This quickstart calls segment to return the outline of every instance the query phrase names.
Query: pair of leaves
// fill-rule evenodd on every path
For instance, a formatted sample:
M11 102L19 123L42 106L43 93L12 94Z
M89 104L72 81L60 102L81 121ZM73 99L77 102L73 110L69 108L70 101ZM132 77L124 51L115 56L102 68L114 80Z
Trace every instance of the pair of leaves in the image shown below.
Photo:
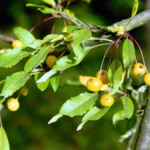
M81 130L84 124L89 120L98 120L106 114L110 108L111 107L105 107L104 109L100 109L95 106L90 110L89 109L88 113L86 113L82 120L82 123L78 126L77 131Z
M48 124L55 122L61 117L64 115L72 117L80 115L78 116L80 116L84 114L89 110L92 108L95 103L95 102L98 98L98 93L90 93L84 92L86 93L81 93L81 94L75 97L73 97L65 102L62 106L58 115L54 116L49 122Z
M109 80L112 82L112 89L109 93L109 95L112 95L116 93L119 88L121 84L122 76L123 72L122 68L122 64L120 60L119 59L115 59L110 66L108 72L108 76Z
M59 85L59 81L60 73L58 73L54 75L49 79L48 79L44 82L37 83L37 87L42 91L46 90L47 86L48 87L50 81L52 87L55 93ZM35 79L36 82L40 77L44 75L44 73L38 73L34 75Z
M103 109L100 109L95 106L93 108L93 106L98 98L98 93L83 93L66 101L61 108L59 114L58 114L51 119L48 124L55 122L64 115L72 117L79 115L81 116L81 115L85 114L85 115L82 120L82 123L78 126L77 131L81 130L83 126L87 121L92 120L97 120L104 116L108 111L110 108L111 107L107 107Z
M7 136L5 131L3 127L1 125L0 130L0 150L10 150L10 148Z
M125 118L130 119L132 116L134 112L134 105L131 99L130 98L125 96L125 97L122 98L122 102L124 106L124 109L120 111L115 114L114 114L113 119L113 123L116 127L117 122L120 120L124 120Z

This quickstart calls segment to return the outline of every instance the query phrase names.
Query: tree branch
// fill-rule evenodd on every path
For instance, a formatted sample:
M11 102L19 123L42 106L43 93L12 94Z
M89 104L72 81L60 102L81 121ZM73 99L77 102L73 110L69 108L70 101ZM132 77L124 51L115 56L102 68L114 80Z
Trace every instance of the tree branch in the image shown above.
M144 113L141 125L138 136L136 145L135 146L135 150L150 150L150 116L149 118L150 114L150 87L148 87L146 101L146 106L144 110Z
M126 30L127 31L133 30L133 29L143 25L150 21L150 9L148 9L140 13L133 17L133 18L129 24L127 25ZM112 26L117 25L118 26L122 26L124 28L128 22L129 22L130 18L123 20L112 25Z
M127 26L128 21L129 23L130 18L123 20L119 22L117 22L110 26L118 25L116 26L122 26L124 28L127 24L126 31L134 30L133 29L143 25L150 21L150 9L148 9L140 13L133 17L133 18L129 24ZM75 19L68 16L64 14L60 15L62 16L62 18L69 20L74 24L76 25L80 25ZM92 26L93 28L95 27L93 26Z

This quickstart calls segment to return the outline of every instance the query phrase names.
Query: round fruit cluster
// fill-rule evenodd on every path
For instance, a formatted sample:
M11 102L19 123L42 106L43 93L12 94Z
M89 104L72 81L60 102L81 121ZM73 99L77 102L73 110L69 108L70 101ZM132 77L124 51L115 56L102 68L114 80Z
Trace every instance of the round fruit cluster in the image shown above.
M108 78L108 74L107 71L103 70L96 72L96 77L92 77L87 80L86 85L86 86L89 91L96 92L100 91L102 88L103 84L106 84L110 82ZM133 75L139 77L145 74L146 69L144 65L140 63L137 63L133 66L132 71ZM114 98L111 96L107 94L105 94L100 97L100 104L103 106L107 106L105 107L113 105L114 101ZM150 73L149 73L144 76L144 80L145 84L146 84L150 86Z
M96 92L100 91L102 88L103 84L106 84L110 82L108 78L107 71L103 70L100 70L102 71L98 71L96 74L96 77L92 77L87 80L86 86L89 91ZM113 105L114 101L114 98L113 97L108 95L109 94L105 94L101 96L100 99L100 103L102 106L106 106L107 107Z

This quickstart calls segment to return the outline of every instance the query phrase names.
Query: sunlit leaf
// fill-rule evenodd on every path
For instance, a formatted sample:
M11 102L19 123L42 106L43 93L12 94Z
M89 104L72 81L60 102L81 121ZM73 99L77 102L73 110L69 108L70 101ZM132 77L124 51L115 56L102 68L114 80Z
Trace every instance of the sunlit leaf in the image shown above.
M41 0L48 4L53 6L56 7L56 4L54 0Z
M58 73L54 75L50 78L50 82L52 87L55 93L59 85L59 81L60 73Z
M4 67L8 68L6 67L11 67L16 64L25 57L26 57L34 51L34 49L30 48L27 48L23 49L16 49L8 50L1 54L0 55L0 67Z
M63 105L60 110L60 114L66 115L71 117L75 116L80 115L80 116L86 113L95 103L95 102L98 98L98 93L81 93L81 94L75 97L73 97L65 102Z
M90 1L92 0L83 0L81 1L86 1L88 3L92 2Z
M67 32L70 33L74 33L78 28L78 26L72 25L71 26L67 26Z
M53 42L53 43L59 41L59 40L63 40L64 39L64 35L60 35L55 38L50 41Z
M47 88L49 84L49 80L44 81L46 82L37 83L37 87L42 91L46 90L46 88ZM38 73L34 75L35 81L36 81L42 76L43 76L44 73Z
M64 38L64 39L66 42L73 41L73 37L74 33L70 33L72 34L68 34L70 35Z
M17 37L22 43L25 48L26 46L27 45L33 41L34 40L35 40L34 36L28 31L25 29L20 27L16 27L15 29L14 27L14 32Z
M52 118L48 123L49 124L56 122L57 120L63 116L62 114L58 114Z
M38 66L45 60L51 46L52 45L45 45L47 46L43 46L39 51L39 52L30 58L25 65L24 70L25 72L29 72L36 68Z
M28 7L34 7L43 8L43 9L47 7L48 6L41 5L31 4L29 3L25 5Z
M127 38L126 38L123 44L122 54L123 60L123 62L124 68L130 67L128 66L131 65L135 59L135 49L133 43L130 41L132 40L130 40Z
M73 50L75 54L75 55L79 57L81 55L82 56L84 52L83 43L86 42L87 42L87 41L92 35L91 31L89 29L85 28L79 30L78 31L77 29L73 36L73 41L74 39L73 46Z
M39 7L38 11L39 10L44 14L51 14L55 13L69 15L67 16L75 17L69 13L64 12L52 9L53 8L48 8L40 9Z
M44 82L48 79L53 75L57 73L57 71L55 70L50 70L50 71L44 74L36 83L39 83Z
M0 150L10 150L9 142L5 131L3 127L0 127Z
M78 126L77 131L81 130L84 124L89 120L98 120L106 114L106 112L111 108L109 107L105 107L104 109L100 109L95 106L93 108L88 111L85 115L82 120L82 123Z
M15 73L10 76L7 77L2 91L1 96L7 96L11 95L23 86L29 78L30 76L29 74L24 72L25 71L23 71Z
M132 19L136 14L138 9L138 0L134 0L133 8L132 8L131 21Z

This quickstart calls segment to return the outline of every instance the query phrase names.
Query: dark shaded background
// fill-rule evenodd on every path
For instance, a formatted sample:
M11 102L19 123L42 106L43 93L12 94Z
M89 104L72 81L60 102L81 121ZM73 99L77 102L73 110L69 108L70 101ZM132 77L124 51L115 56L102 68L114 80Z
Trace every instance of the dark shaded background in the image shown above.
M105 46L92 50L79 65L64 71L60 79L60 86L55 94L50 85L46 91L42 92L36 87L34 79L32 79L26 83L30 91L27 97L21 96L19 100L20 102L20 108L18 111L14 112L9 111L5 105L2 114L3 125L7 133L10 144L11 150L111 150L122 150L126 147L128 140L121 143L118 142L120 135L125 133L127 125L127 120L121 121L118 124L116 128L112 125L112 115L123 108L121 101L117 101L111 108L111 109L104 117L97 121L90 121L86 123L81 131L76 131L77 126L80 124L82 117L76 117L72 118L66 117L61 118L57 122L50 125L47 124L50 119L51 118L58 113L61 106L66 100L83 92L87 91L85 87L82 86L78 87L65 85L66 80L70 79L73 80L77 80L77 74L81 75L94 76L99 69L103 55L107 47ZM91 4L81 1L76 1L68 8L75 13L76 17L85 23L87 22L94 25L110 25L116 22L130 17L134 0L92 0ZM10 35L15 38L16 38L13 32L13 28L19 26L29 30L34 26L50 15L44 15L34 7L26 7L26 3L46 4L40 0L9 0L7 1L2 1L0 7L1 20L0 23L0 33ZM139 42L145 54L147 54L146 40L146 27L143 26L130 32L133 37ZM37 38L41 39L46 35L51 33L52 26L56 19L45 22L33 31L33 35ZM23 70L24 65L27 59L23 59L20 63L13 67L8 69L0 68L0 80L3 80L7 76L15 72ZM63 29L64 23L62 18L57 23L55 33L59 33ZM139 6L138 13L145 10L146 2L141 0L139 0ZM0 49L7 48L11 48L11 44L1 41L0 42ZM110 51L106 58L103 69L106 69L109 59ZM136 52L138 61L141 62L141 55L136 47L137 52ZM135 83L140 83L143 81L135 79ZM12 96L17 97L19 93L17 92ZM99 101L96 106L100 106Z

